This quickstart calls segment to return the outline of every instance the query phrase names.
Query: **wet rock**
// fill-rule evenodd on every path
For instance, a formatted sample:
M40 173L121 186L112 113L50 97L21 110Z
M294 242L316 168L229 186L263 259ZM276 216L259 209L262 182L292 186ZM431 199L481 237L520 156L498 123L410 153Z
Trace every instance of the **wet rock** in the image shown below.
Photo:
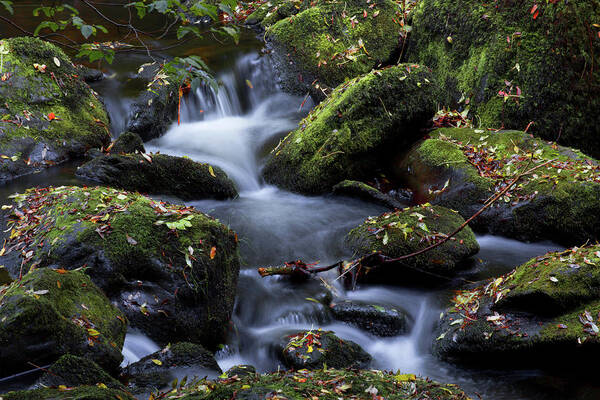
M264 4L248 18L249 23L260 24L261 28L266 29L265 38L273 53L275 61L284 89L303 95L310 91L315 98L323 99L331 90L345 81L366 73L383 65L395 64L399 57L399 51L402 45L400 30L394 19L398 8L392 0L383 0L374 4L361 0L353 0L342 3L333 1L321 1L317 3L280 1L269 2Z
M127 327L127 322L122 313L110 303L106 297L82 271L59 271L48 268L40 268L24 275L21 281L4 288L0 293L0 318L3 322L0 326L0 377L32 368L28 361L40 366L54 362L62 355L68 353L84 357L97 363L110 371L117 370L122 358L121 351Z
M368 179L369 174L378 169L387 167L387 160L400 150L411 145L421 137L420 130L433 115L435 108L433 93L436 89L426 68L415 65L401 65L379 71L374 71L340 85L328 99L320 104L300 123L300 127L288 135L273 151L263 171L266 181L296 192L309 193L322 193L331 191L332 187L341 181Z
M210 198L223 199L237 197L237 191L233 183L220 168L196 162L188 158L157 154L150 155L132 154L111 154L95 158L78 168L76 175L88 179L107 185L128 190L135 190L143 193L164 194L174 195L185 200Z
M98 148L109 143L110 137L107 127L109 122L104 107L93 90L77 76L78 72L64 52L55 46L36 38L23 37L1 40L7 52L3 57L3 70L7 78L0 80L0 152L5 158L0 159L0 184L20 176L30 174L52 165L71 159L82 157L87 149L94 147Z
M114 142L110 150L110 154L130 154L138 152L142 153L146 152L143 141L139 135L135 133L131 132L122 132L119 136Z
M407 333L412 323L410 316L405 312L395 308L374 304L363 303L351 301L334 302L330 307L333 317L337 320L349 323L367 331L374 335L383 337L400 335Z
M600 311L600 274L597 267L600 263L600 245L569 249L565 252L551 253L532 259L509 273L476 288L459 292L453 298L438 327L438 339L434 344L434 353L447 360L489 365L495 367L514 364L514 360L519 360L519 367L540 366L550 368L559 360L572 366L573 370L588 368L586 360L597 357L600 353L597 316Z
M190 207L155 201L141 195L108 188L51 187L31 190L14 198L17 202L12 210L11 227L24 235L18 235L6 246L12 246L26 236L25 259L5 264L12 274L18 275L22 261L26 270L33 264L40 268L50 266L67 270L84 266L94 282L104 290L115 304L126 314L131 324L161 344L177 341L189 341L202 344L212 350L224 341L234 303L239 267L236 236L233 232L216 220ZM37 210L30 214L21 215L22 210Z
M236 365L225 372L228 378L229 377L238 376L236 377L242 378L255 376L257 372L255 367L251 365Z
M3 400L110 400L114 399L131 400L136 400L128 393L121 390L109 388L104 388L96 386L79 386L81 387L72 388L68 390L47 388L30 390L18 391L2 394Z
M391 209L403 208L407 205L397 200L393 197L383 193L377 189L369 185L362 182L349 180L345 180L335 185L332 190L334 194L355 197L378 204L380 204Z
M286 342L281 351L282 360L286 366L297 370L302 369L317 369L322 368L325 364L329 368L367 368L370 364L372 360L371 356L367 353L357 344L351 341L343 340L338 337L331 331L323 331L319 329L314 331L305 331L296 333L287 337Z
M600 19L600 8L596 2L548 2L538 5L538 18L534 19L525 5L482 3L476 0L458 2L451 0L424 0L416 7L412 20L412 29L407 54L408 61L427 64L443 87L441 104L453 108L466 98L470 113L482 126L512 129L523 129L532 121L529 131L545 139L576 147L593 156L600 157L600 114L596 112L600 107L600 70L590 67L590 63L599 64L600 40L590 42L586 27Z
M442 207L426 204L412 207L385 213L377 217L370 217L363 223L348 234L346 241L357 257L379 251L389 257L394 258L413 253L441 240L454 231L464 223L464 219L455 211ZM413 282L434 281L441 276L451 276L457 273L462 263L479 251L479 246L471 229L467 226L452 239L437 247L422 254L407 259L397 264L390 264L370 270L359 277L362 281L404 284Z
M600 168L597 160L585 156L579 151L547 143L523 132L513 131L494 132L470 129L442 129L432 132L431 138L416 145L406 156L400 167L407 183L413 189L416 201L427 201L457 210L466 219L479 210L488 198L499 191L520 172L546 162L552 162L520 180L517 186L471 223L474 229L524 240L541 240L548 239L567 245L579 244L589 240L594 241L600 238L600 204L597 200L600 196Z
M102 384L114 389L122 389L125 387L106 372L97 364L93 361L86 358L67 354L57 360L40 379L38 383L46 387L57 387L63 385L67 387L71 387Z
M85 82L90 83L96 82L100 81L104 79L104 75L102 71L95 69L86 67L82 65L75 66L79 73L80 78L84 80Z
M205 376L207 372L218 375L222 372L212 353L201 346L196 344L182 342L170 345L161 350L151 354L132 364L124 369L123 375L128 378L129 384L129 389L136 393L146 392L162 388L169 385L177 377L175 370L185 371L180 375L190 376Z

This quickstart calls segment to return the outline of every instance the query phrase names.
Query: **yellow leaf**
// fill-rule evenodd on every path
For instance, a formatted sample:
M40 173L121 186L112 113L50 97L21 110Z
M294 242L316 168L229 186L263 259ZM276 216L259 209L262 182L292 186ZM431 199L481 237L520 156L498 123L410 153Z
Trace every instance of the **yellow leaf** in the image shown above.
M213 246L211 249L210 254L210 259L214 259L216 255L216 247Z
M245 389L250 389L251 387L252 386L245 384L247 385L242 385L242 387L240 388Z
M313 351L313 346L309 345L307 348L307 353L312 353Z
M97 383L97 385L96 386L102 389L108 389L106 385L103 383Z
M99 336L100 334L100 332L92 328L88 328L87 330L89 335L92 336Z
M162 361L161 361L157 359L152 359L151 361L157 365L161 366L162 365Z
M397 374L399 375L395 375L394 378L397 382L411 382L416 380L416 376L413 374Z
M211 176L216 177L216 175L215 175L213 167L209 165L208 170L209 168L209 174L210 172Z

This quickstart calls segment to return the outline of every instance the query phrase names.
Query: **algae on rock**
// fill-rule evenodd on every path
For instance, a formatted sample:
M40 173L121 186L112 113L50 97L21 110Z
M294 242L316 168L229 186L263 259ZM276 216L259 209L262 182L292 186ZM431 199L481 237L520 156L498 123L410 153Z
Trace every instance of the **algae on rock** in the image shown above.
M321 193L330 191L333 186L346 179L357 180L368 177L378 168L386 167L386 160L421 138L420 130L435 113L434 94L437 89L427 68L416 65L403 64L398 66L371 72L342 84L323 102L316 107L300 124L299 128L287 135L274 150L263 171L263 175L268 182L279 185L286 189L304 193Z

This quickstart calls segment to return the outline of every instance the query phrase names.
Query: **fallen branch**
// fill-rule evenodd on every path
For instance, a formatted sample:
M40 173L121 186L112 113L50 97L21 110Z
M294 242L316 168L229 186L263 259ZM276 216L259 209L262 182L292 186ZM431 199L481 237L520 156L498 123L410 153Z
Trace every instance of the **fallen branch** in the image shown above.
M484 205L474 214L456 229L441 240L433 244L415 252L394 258L389 257L380 252L376 252L346 263L340 261L332 265L320 267L311 267L316 264L307 264L299 260L290 262L286 262L283 266L271 267L262 267L257 270L262 277L277 275L284 275L289 276L296 280L306 280L310 278L315 274L338 268L339 277L336 279L345 278L346 285L354 289L357 280L364 268L375 268L389 264L397 263L422 254L440 246L448 241L455 236L499 199L503 197L523 177L531 174L538 169L555 161L555 158L519 173L513 180L509 182L505 188L485 201ZM421 272L428 273L430 272L413 267ZM431 273L432 275L439 276L439 275Z

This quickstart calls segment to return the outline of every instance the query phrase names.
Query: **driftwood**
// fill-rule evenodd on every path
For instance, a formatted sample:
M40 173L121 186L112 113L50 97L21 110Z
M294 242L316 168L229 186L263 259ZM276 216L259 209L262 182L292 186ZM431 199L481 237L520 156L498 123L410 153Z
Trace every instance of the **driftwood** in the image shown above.
M264 267L258 268L259 274L263 277L277 275L281 275L288 276L294 280L300 281L309 279L316 274L338 268L339 278L343 278L346 286L354 289L358 278L360 274L369 269L378 268L387 265L401 262L405 260L427 252L445 243L460 232L470 223L510 190L523 177L531 174L536 170L554 161L553 159L521 172L514 179L510 181L504 189L487 199L482 207L455 230L439 241L415 252L394 258L389 257L380 252L376 252L348 262L340 261L331 265L319 267L314 264L307 264L300 260L288 262L281 266L271 267ZM425 273L437 275L426 271L418 270Z

